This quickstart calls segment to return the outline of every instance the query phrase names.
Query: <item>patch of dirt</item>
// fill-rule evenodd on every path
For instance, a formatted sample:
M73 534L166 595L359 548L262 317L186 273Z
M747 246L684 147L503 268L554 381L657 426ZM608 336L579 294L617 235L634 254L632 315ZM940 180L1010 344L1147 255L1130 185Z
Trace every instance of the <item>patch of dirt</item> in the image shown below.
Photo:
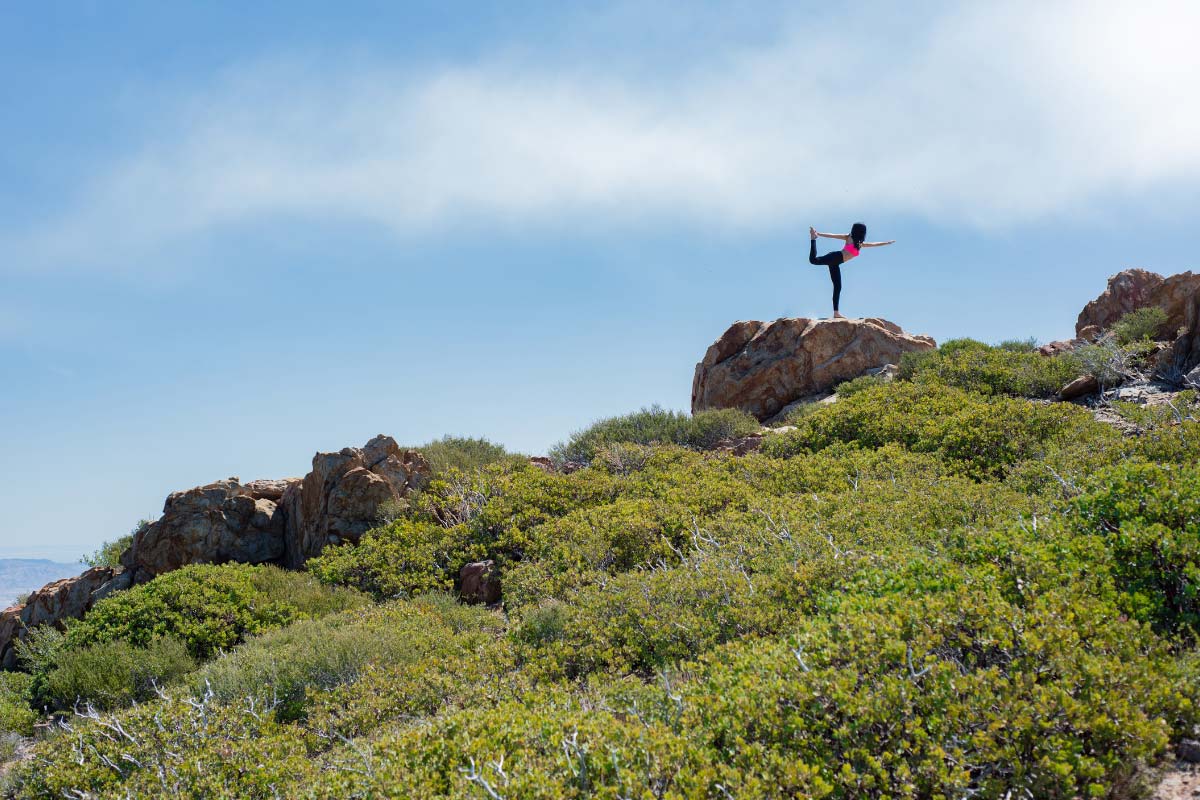
M1188 763L1180 760L1166 771L1153 796L1153 800L1195 800L1200 797L1200 765Z

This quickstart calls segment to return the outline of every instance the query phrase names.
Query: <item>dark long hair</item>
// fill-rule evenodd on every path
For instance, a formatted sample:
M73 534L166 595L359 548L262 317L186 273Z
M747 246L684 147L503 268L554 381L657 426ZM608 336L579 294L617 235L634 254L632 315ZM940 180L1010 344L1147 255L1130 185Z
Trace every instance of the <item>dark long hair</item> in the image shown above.
M861 246L866 237L867 230L865 224L860 222L854 222L851 228L850 237L855 247L857 248Z

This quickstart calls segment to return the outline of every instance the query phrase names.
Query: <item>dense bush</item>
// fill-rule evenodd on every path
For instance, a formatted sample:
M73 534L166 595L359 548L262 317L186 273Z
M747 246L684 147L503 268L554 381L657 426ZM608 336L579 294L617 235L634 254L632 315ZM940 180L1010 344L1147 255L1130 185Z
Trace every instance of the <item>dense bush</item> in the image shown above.
M857 393L862 390L881 385L884 381L879 377L871 375L864 375L838 384L835 391L839 398L845 398Z
M481 468L487 465L508 460L524 460L522 456L509 453L504 446L492 442L484 438L459 437L448 435L415 448L425 457L435 474L443 473L451 469L456 469L465 472Z
M294 719L305 715L305 700L324 690L356 680L368 664L396 666L468 652L495 638L498 621L494 615L481 609L458 606L449 596L430 596L417 601L328 616L317 620L306 620L258 636L207 665L192 679L197 692L209 687L217 700L228 704L252 697L275 706L281 719Z
M136 647L121 639L70 649L65 649L56 657L54 666L38 684L38 696L33 699L36 706L53 709L66 709L81 703L89 703L99 709L118 708L153 697L156 688L186 675L196 667L183 642L171 637L153 639L143 647Z
M772 438L763 446L766 453L780 457L816 452L837 442L853 442L867 448L894 442L914 451L935 453L962 466L967 473L978 477L1003 475L1014 463L1039 456L1053 443L1088 435L1088 427L1100 427L1086 411L1067 405L1038 405L1007 397L988 398L933 384L925 385L902 382L861 391L797 422L797 429Z
M1160 333L1170 336L1173 332L1162 331L1169 317L1163 307L1151 306L1134 310L1124 315L1112 327L1111 332L1119 345L1129 345L1136 342L1156 339Z
M600 420L584 430L574 433L568 441L551 448L550 456L560 461L587 462L594 458L603 446L618 443L651 444L675 444L690 448L705 449L726 438L748 435L759 430L761 426L754 417L736 409L726 409L701 412L694 416L653 406L635 413Z
M985 395L999 394L1036 398L1052 398L1065 384L1079 375L1079 367L1072 355L1045 357L1023 343L1006 343L995 348L966 338L944 343L938 350L906 354L902 357L900 375L901 379L924 383L937 383Z
M7 734L16 734L22 736L30 736L38 715L31 709L33 680L29 674L14 672L0 672L0 736Z
M363 604L367 598L349 589L324 587L307 574L286 572L274 566L226 565L192 565L159 576L152 581L101 600L84 619L69 625L65 645L70 649L122 639L134 646L146 646L158 638L175 637L184 643L192 657L204 659L241 641L244 637L298 619L312 617Z
M1200 470L1191 465L1182 467L1132 462L1103 471L1091 481L1092 489L1074 500L1072 510L1078 531L1102 536L1112 554L1112 571L1127 599L1126 606L1133 615L1167 632L1187 632L1193 636L1200 628Z

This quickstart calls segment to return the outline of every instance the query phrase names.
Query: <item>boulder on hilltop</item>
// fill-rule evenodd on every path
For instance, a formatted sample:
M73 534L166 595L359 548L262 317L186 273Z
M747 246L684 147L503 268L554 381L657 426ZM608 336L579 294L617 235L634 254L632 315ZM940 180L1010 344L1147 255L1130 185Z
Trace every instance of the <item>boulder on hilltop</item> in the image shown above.
M379 435L360 448L345 448L336 453L317 453L312 460L312 471L301 481L290 483L282 494L280 505L285 515L284 564L291 568L297 568L328 545L349 542L357 543L361 535L376 524L379 507L386 501L398 500L428 484L431 477L431 468L423 456L414 450L402 450L391 437Z
M879 318L841 319L780 318L772 322L742 321L734 323L708 350L695 369L692 394L692 414L709 409L738 408L765 422L794 402L828 392L842 382L898 361L904 353L933 349L937 343L929 336L907 334L896 324Z
M170 494L160 519L136 534L122 561L138 583L189 564L237 562L244 563L280 563L295 569L330 544L357 540L363 533L375 524L379 507L388 500L398 500L429 482L430 467L418 452L401 449L393 438L380 434L361 448L346 447L335 453L318 453L313 456L312 469L304 478L252 481L242 485L236 477Z
M1143 269L1128 269L1110 277L1104 291L1084 307L1076 321L1076 336L1082 339L1094 340L1110 328L1126 314L1139 309L1156 306L1162 308L1167 317L1157 335L1159 339L1173 342L1160 359L1160 366L1166 371L1182 376L1200 364L1200 275L1189 271L1166 277Z

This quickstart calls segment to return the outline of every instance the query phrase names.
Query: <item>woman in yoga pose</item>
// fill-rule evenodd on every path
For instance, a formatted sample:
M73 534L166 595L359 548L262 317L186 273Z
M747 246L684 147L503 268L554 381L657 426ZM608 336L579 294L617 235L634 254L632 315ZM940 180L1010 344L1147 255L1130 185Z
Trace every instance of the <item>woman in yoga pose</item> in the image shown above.
M820 233L810 226L810 263L814 265L824 265L828 267L831 280L833 284L833 318L844 318L838 309L841 289L841 274L840 265L860 255L860 248L882 246L892 244L894 240L879 242L865 242L866 225L857 221L852 226L849 234ZM841 240L846 243L842 250L829 252L819 257L816 254L816 240L818 236Z

